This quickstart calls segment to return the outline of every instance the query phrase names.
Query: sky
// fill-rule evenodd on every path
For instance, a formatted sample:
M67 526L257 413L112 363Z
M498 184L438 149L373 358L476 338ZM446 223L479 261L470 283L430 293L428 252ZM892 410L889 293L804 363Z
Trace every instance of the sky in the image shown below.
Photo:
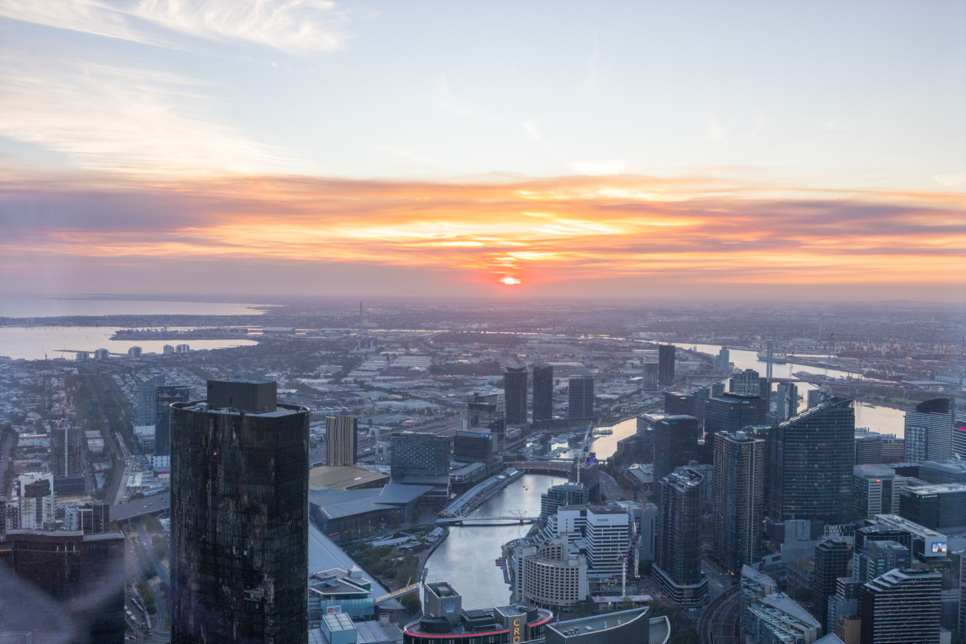
M966 1L913 2L659 2L331 2L319 0L125 0L0 0L0 292L78 293L448 297L459 298L757 299L966 301Z

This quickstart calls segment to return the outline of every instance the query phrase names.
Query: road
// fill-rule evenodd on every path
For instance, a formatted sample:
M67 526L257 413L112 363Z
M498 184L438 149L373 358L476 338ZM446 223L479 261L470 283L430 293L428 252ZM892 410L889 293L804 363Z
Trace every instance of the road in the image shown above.
M112 434L107 442L114 454L116 463L121 468L119 473L115 468L111 481L107 483L108 487L105 496L105 501L112 505L119 503L126 488L126 482L133 465L133 460L121 437ZM92 398L96 405L106 431L110 432L110 424L97 390L90 376L86 375L87 381L92 393Z
M698 633L702 644L738 644L740 640L739 634L740 624L740 586L735 586L711 601L704 610L698 620Z
M600 493L609 501L615 501L625 497L624 493L620 486L612 476L603 471L599 471Z
M4 432L0 434L0 495L4 495L6 491L2 488L2 484L8 466L10 462L10 454L13 443L14 437L13 433Z
M159 578L166 586L170 586L170 577L168 569L164 566L154 550L153 543L142 522L138 521L136 524L136 528L140 541L149 557ZM159 630L158 626L164 624L164 617L167 613L168 609L165 603L164 596L159 590L154 593L157 611L153 619L156 621L155 630Z

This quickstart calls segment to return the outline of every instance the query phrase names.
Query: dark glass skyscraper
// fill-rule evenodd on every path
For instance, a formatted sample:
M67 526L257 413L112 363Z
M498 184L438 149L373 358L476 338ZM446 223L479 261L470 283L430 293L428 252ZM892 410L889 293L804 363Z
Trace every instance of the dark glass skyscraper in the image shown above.
M673 386L675 378L675 349L674 345L659 345L658 364L660 386Z
M680 392L664 391L664 414L670 416L685 415L698 417L696 397L692 394L685 394Z
M842 539L827 539L816 545L814 553L814 567L812 575L812 603L817 618L825 631L829 632L827 621L828 615L828 598L835 594L838 578L847 576L850 559L850 552L848 544Z
M658 584L673 603L680 606L700 605L705 599L708 591L708 580L701 569L701 533L700 486L704 478L694 470L686 469L678 473L672 473L658 481L658 492L661 502L658 524L657 557L655 567Z
M506 413L506 423L512 425L522 425L527 423L527 401L528 379L526 367L509 367L505 369L504 382Z
M952 441L955 410L953 400L949 398L936 398L919 403L914 411L906 412L904 429L905 445L905 462L916 463L948 459L952 456Z
M654 481L659 481L673 471L675 467L688 465L691 460L700 460L698 438L700 431L697 419L691 416L667 416L654 423Z
M767 515L776 522L792 519L807 519L832 524L847 523L851 518L851 501L854 455L854 412L851 399L835 397L771 429L768 434L768 504Z
M569 379L569 391L568 398L569 402L568 411L568 417L573 420L588 419L594 418L595 414L595 405L594 382L593 376L587 375L575 377Z
M155 448L154 455L169 455L171 451L171 434L170 425L171 411L170 404L188 402L190 394L189 388L185 386L158 386L156 392Z
M723 393L719 396L710 398L705 408L705 430L708 442L713 444L713 434L723 431L733 433L751 426L761 426L766 424L766 406L761 397L756 394Z
M532 416L534 423L542 421L550 421L553 417L553 367L550 365L535 365L533 368L533 375Z
M172 408L171 501L171 644L197 644L217 642L307 643L308 483L309 409L275 403L276 382L208 381L208 402L176 403Z
M720 562L733 574L739 575L743 565L755 563L759 558L760 535L762 528L764 498L765 441L741 432L734 434L720 432L714 436L714 466L712 480L714 513L713 536L714 550Z

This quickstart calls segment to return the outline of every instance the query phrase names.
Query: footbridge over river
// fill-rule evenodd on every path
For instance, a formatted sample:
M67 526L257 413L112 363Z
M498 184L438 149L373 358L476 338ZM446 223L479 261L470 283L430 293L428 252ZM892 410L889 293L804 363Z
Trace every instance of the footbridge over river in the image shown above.
M441 517L436 519L436 524L442 526L450 526L454 525L469 526L504 526L530 524L540 520L540 517L536 517L517 515L515 516L504 516L492 517L488 516L476 517L472 516L452 517Z

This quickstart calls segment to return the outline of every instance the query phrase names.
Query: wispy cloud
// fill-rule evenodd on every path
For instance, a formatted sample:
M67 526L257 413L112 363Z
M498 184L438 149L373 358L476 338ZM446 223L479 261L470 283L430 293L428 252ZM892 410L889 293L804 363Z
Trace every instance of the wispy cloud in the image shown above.
M4 55L5 72L0 79L0 92L3 96L3 117L0 121L0 134L63 153L77 168L125 173L178 174L192 173L297 171L298 164L282 160L280 151L254 141L218 116L215 102L205 94L203 83L175 74L80 61L52 60L36 54L7 49Z
M524 121L523 124L525 128L532 138L540 142L544 142L539 132L536 127L539 119L529 119L531 120Z
M435 106L442 110L462 116L475 119L487 119L487 117L468 101L456 95L450 87L450 83L445 75L441 75L434 84L432 95L432 101Z
M343 47L351 35L347 29L349 14L332 2L324 0L203 0L188 3L181 0L146 0L110 3L97 0L73 0L69 2L54 0L5 0L0 5L0 16L53 27L166 47L181 47L174 35L179 34L213 41L251 43L294 53L337 50Z
M933 179L935 182L945 187L954 187L959 185L966 184L966 174L962 173L958 174L948 174L936 175Z

